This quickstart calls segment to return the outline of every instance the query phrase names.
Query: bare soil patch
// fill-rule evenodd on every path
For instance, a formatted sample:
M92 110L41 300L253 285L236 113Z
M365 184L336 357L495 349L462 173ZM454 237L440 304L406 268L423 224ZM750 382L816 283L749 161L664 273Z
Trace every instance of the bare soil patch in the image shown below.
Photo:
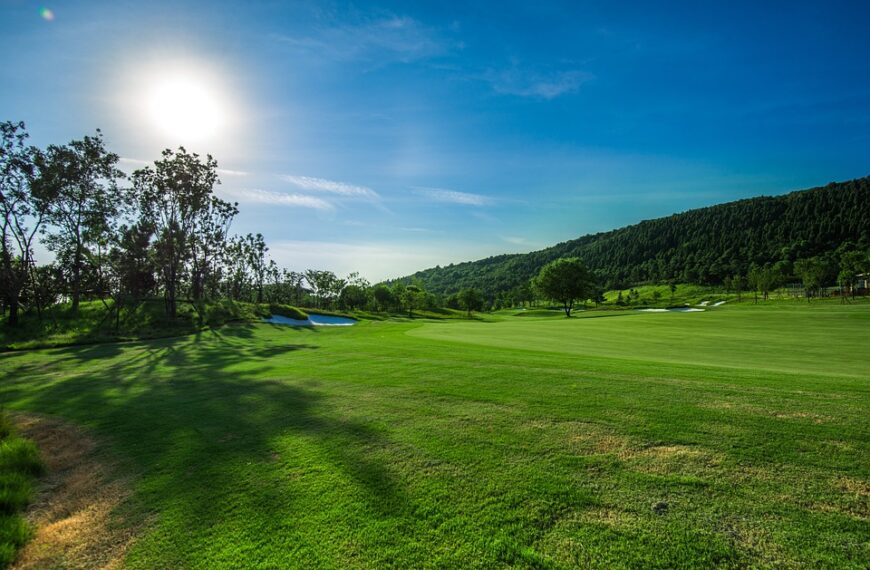
M12 569L108 569L121 568L126 553L141 529L129 524L116 515L117 510L131 495L130 481L117 476L117 467L97 456L98 442L83 429L56 418L31 414L15 414L15 421L20 432L37 444L47 468L47 474L42 478L37 496L26 513L26 517L35 530L33 539L23 548Z

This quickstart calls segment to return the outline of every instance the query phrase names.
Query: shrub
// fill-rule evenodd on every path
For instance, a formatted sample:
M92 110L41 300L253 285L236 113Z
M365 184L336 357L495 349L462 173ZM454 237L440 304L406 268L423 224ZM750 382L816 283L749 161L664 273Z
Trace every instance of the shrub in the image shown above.
M26 522L19 515L0 515L0 568L4 568L10 564L15 560L17 549L24 545L28 541L31 536L31 531Z
M296 307L290 305L278 304L274 303L269 305L269 307L271 314L299 320L308 320L308 314Z
M12 426L11 422L6 415L0 415L0 442L8 437L9 437L12 432Z
M0 473L0 513L12 514L16 512L24 509L27 505L32 494L33 488L29 477L21 473Z
M34 443L28 440L22 439L13 435L8 437L0 443L0 473L22 473L30 475L37 475L41 473L43 469L43 465L39 455L38 449Z
M27 507L33 492L32 477L42 472L43 466L37 448L34 443L15 434L10 421L5 415L0 414L0 568L4 568L14 562L18 549L25 544L32 534L27 522L17 513Z

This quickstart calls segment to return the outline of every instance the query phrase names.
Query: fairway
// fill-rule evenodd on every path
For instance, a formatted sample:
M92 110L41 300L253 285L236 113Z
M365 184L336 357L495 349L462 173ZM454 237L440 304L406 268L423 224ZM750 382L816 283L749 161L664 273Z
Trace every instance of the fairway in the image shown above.
M870 324L870 307L827 304L821 305L784 304L770 306L741 305L693 313L645 313L632 311L575 313L575 318L508 318L495 329L483 323L471 322L447 324L430 323L409 333L421 337L516 349L656 362L695 364L808 374L867 376L870 359L870 339L867 328Z
M128 568L335 568L516 567L525 568L867 567L870 531L870 305L729 306L701 313L590 312L571 319L502 317L494 321L366 321L352 327L293 328L269 324L240 324L181 338L0 354L0 404L13 410L58 416L87 428L103 444L102 453L118 463L134 494L114 514L115 524L140 532L125 558Z

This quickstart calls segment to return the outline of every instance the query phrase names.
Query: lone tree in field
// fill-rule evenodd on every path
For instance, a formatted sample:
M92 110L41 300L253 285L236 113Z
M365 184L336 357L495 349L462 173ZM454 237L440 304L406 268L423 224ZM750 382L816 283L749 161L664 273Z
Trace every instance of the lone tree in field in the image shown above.
M539 294L547 298L561 303L566 314L569 318L576 301L584 301L594 295L596 290L596 280L592 273L579 258L562 258L554 261L544 266L539 273L533 280L532 285Z

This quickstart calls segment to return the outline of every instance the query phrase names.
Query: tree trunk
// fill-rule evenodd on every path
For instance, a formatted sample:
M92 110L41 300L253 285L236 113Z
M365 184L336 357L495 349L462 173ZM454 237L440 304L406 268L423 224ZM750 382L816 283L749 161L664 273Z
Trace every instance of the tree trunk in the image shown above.
M79 253L77 249L76 258L73 265L72 301L71 313L77 316L79 308L81 292L81 276L79 256Z
M19 322L19 303L18 296L16 293L9 301L9 313L8 322L9 326L14 327L18 326Z

